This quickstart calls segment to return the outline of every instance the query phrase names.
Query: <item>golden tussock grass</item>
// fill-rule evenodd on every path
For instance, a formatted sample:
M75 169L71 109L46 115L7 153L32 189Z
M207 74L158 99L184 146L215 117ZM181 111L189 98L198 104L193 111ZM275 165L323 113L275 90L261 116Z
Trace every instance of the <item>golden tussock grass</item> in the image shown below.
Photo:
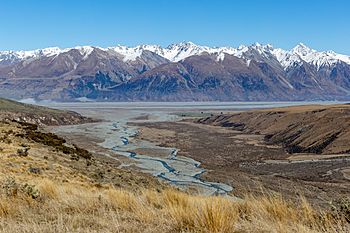
M0 232L209 232L328 232L349 232L349 225L339 217L325 213L315 211L305 199L301 198L299 204L293 204L278 196L267 196L260 197L248 196L243 200L234 200L230 198L194 196L172 189L168 189L161 192L146 189L138 192L133 192L106 186L101 188L91 187L67 183L55 183L48 179L38 179L32 181L40 195L35 199L22 191L14 195L8 195L2 194L0 201Z

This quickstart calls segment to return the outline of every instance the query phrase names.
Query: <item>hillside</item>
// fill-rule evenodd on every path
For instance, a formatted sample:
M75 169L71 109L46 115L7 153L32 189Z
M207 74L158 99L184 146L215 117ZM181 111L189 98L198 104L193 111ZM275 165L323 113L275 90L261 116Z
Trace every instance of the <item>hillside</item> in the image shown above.
M280 144L290 153L304 153L327 154L350 154L350 105L335 105L329 106L315 105L313 106L298 106L294 107L278 108L256 111L251 111L239 113L218 115L198 120L199 123L221 126L249 133L265 135L265 142L272 144Z
M66 111L48 108L35 105L21 103L14 101L6 99L0 98L0 120L8 119L9 120L14 120L42 125L63 125L84 123L93 121L94 120L80 115L80 114L70 111Z

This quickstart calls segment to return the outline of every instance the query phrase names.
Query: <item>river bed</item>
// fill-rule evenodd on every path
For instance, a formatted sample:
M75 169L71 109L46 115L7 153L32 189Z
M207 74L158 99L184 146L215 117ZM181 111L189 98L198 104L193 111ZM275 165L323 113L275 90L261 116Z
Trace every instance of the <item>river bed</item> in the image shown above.
M99 139L98 145L111 151L120 156L123 156L129 159L123 161L120 167L136 166L143 172L151 174L181 189L189 189L194 190L203 195L226 195L234 189L230 186L225 184L206 181L201 178L201 174L205 173L205 169L201 167L199 162L187 157L177 155L178 150L175 148L162 147L148 141L135 138L139 129L135 126L128 124L134 122L157 121L171 121L178 120L179 116L159 111L151 111L135 110L93 109L86 108L82 109L73 109L87 116L102 118L102 122L79 125L57 127L52 130L56 133L63 134L78 134L87 136L93 138ZM155 155L136 153L138 149L150 151L157 151ZM147 114L149 119L136 120ZM116 159L119 157L112 157Z

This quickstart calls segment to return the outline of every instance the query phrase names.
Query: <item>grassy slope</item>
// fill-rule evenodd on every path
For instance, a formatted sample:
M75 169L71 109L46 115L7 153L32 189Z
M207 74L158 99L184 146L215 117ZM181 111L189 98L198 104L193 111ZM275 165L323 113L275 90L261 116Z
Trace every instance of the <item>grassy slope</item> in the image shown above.
M39 114L48 113L52 113L57 114L64 113L65 111L54 109L28 104L26 104L2 98L0 98L0 111L16 112L23 113L31 113L29 114L35 113Z
M345 223L331 215L317 212L304 200L300 198L300 204L292 204L277 196L253 197L246 197L244 201L236 201L221 197L205 197L189 195L172 189L166 188L154 179L117 169L112 163L91 159L82 158L78 159L62 152L53 147L30 140L26 137L16 136L26 131L19 123L0 123L0 130L0 197L0 232L348 232ZM30 147L28 156L19 155L16 150Z
M43 125L57 125L74 124L87 122L91 122L93 120L88 118L84 117L77 113L69 111L58 110L45 107L28 104L21 103L14 101L6 99L0 98L0 119L18 119L16 120Z

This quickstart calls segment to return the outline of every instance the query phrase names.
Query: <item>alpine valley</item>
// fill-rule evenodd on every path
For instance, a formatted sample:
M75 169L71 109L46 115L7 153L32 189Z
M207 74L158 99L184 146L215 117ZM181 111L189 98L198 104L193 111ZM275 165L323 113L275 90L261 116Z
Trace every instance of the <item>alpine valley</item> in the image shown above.
M237 48L227 47L213 47L201 46L188 42L171 45L165 48L155 45L141 45L134 47L118 46L105 48L89 46L84 46L65 49L55 48L48 48L31 51L0 51L0 93L5 97L16 99L32 98L36 100L76 101L89 99L99 101L290 101L313 100L350 100L350 57L330 51L320 52L301 44L288 51L267 45L254 44L249 46L241 46Z

